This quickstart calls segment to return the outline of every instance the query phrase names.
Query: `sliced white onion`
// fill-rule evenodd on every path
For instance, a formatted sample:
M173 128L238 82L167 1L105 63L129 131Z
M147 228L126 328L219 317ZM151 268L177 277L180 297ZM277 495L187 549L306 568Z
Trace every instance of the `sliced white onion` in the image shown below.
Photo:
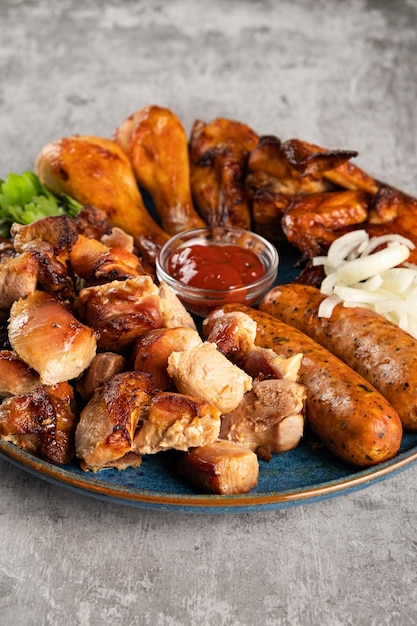
M360 253L361 256L367 256L377 248L383 245L388 244L395 242L405 244L409 249L414 249L415 247L414 243L409 239L403 236L398 234L393 233L385 235L371 238L366 246Z
M333 267L336 268L343 264L345 259L356 250L357 250L361 243L369 241L369 234L364 230L359 230L357 231L352 231L336 239L331 245L328 251L327 260L328 264Z
M348 285L354 283L367 279L377 273L393 267L403 262L408 258L410 251L408 247L400 243L393 243L385 248L365 257L361 257L345 263L336 269L341 281Z
M415 247L413 242L401 235L394 234L370 238L365 230L348 233L331 243L327 256L319 256L313 259L313 265L322 265L326 276L321 285L321 291L326 297L322 302L319 309L319 317L331 317L334 308L341 300L345 307L359 307L372 310L382 315L417 338L417 265L407 262L411 250Z
M318 312L318 316L321 317L330 318L333 312L334 307L341 302L342 302L341 298L336 295L330 295L321 302L319 308Z

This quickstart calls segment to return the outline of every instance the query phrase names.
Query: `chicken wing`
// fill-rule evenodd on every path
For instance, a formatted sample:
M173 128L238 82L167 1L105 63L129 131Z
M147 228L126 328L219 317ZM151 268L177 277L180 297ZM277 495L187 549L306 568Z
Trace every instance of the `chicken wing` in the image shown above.
M191 132L190 143L190 170L192 195L196 208L210 227L219 226L233 226L249 229L251 224L251 217L245 182L248 155L257 145L258 137L256 133L246 125L235 121L219 118L208 124L196 119Z
M115 140L130 158L138 183L150 194L165 231L172 235L193 228L204 227L205 223L194 208L191 196L189 159L186 133L178 117L168 109L157 106L148 106L127 117L115 132Z

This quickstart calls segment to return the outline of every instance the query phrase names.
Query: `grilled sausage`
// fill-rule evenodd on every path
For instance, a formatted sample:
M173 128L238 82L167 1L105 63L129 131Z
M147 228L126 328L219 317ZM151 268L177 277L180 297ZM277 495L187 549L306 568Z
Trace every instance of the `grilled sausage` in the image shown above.
M410 335L380 315L369 310L357 307L345 307L340 303L334 308L330 318L318 317L318 309L325 296L315 287L297 284L275 287L265 296L260 305L262 310L299 329L340 358L369 382L392 404L397 411L405 429L417 432L417 341Z
M299 382L305 385L307 389L306 412L307 422L312 430L334 454L350 464L360 467L368 467L391 458L398 452L402 437L402 424L396 411L382 395L363 378L330 352L296 329L287 325L266 313L237 304L229 304L212 312L205 321L203 327L204 334L209 332L214 321L225 312L235 310L243 311L252 317L257 323L256 345L271 348L282 356L287 357L300 352L304 354L299 372Z

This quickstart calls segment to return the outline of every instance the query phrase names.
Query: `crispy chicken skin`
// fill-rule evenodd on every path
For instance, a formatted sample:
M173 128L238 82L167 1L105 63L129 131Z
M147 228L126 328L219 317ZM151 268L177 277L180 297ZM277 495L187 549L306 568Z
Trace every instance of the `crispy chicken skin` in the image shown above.
M167 449L185 451L191 447L202 446L213 442L218 438L220 427L220 411L214 406L203 400L183 394L158 391L141 413L140 423L135 436L134 447L141 454L153 454Z
M250 207L245 184L247 159L250 152L256 147L258 140L257 134L246 125L239 122L223 118L219 118L207 124L199 120L195 121L191 131L190 142L190 171L192 196L197 210L210 227L219 226L233 226L249 229L251 224Z
M304 385L286 379L272 379L253 382L252 390L246 393L238 407L234 411L222 416L220 438L234 441L250 449L266 460L270 459L272 455L293 449L298 445L303 434L304 428L304 412L306 396L306 389Z
M193 228L204 227L205 223L195 210L191 199L190 174L187 135L178 117L168 109L157 106L148 106L127 117L115 132L115 140L127 154L131 161L138 182L151 196L164 230L171 235Z
M85 205L92 205L104 211L111 224L121 228L133 236L134 240L145 260L153 265L158 251L169 237L156 223L147 212L137 185L136 179L129 159L117 143L112 140L88 135L82 136L77 135L60 139L45 145L36 159L35 170L44 185L55 193L66 193Z
M252 378L226 358L217 348L215 344L206 342L191 349L174 352L169 356L167 371L179 391L208 401L219 409L222 414L232 411L241 401L245 392L252 388Z
M94 331L80 322L56 300L48 293L40 291L34 291L25 298L17 301L11 307L8 330L10 343L17 354L38 373L43 384L52 385L59 382L71 380L77 377L88 367L96 352L96 337Z
M162 390L174 390L175 386L167 371L168 358L173 351L186 350L201 345L202 339L196 330L186 327L175 327L150 330L137 339L132 351L132 361L134 370L148 373L155 387Z
M67 397L61 397L45 386L40 386L27 393L5 399L0 406L0 436L35 454L49 461L59 464L65 464L70 462L74 455L74 433L76 425L76 418Z
M179 463L178 468L179 474L196 487L206 492L221 495L232 495L249 493L258 483L259 466L256 454L250 450L234 442L223 440L218 440L205 446L193 448L183 455Z
M135 372L123 372L114 376L101 387L96 390L93 396L81 413L80 419L76 429L75 438L76 453L81 462L82 469L96 471L108 467L115 467L121 469L132 466L138 466L141 462L141 458L135 449L134 444L135 432L143 407L149 403L155 391L146 374Z
M138 337L148 330L163 327L163 322L160 309L159 294L158 288L153 282L150 276L145 275L122 281L116 281L82 289L79 295L79 316L87 325L96 330L99 335L97 343L100 350L120 352L131 346Z

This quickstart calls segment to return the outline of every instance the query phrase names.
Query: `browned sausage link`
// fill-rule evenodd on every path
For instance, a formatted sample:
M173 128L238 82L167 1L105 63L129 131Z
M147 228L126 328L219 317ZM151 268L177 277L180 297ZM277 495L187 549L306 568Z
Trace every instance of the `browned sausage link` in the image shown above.
M308 424L328 448L344 461L360 467L367 467L392 458L398 452L402 437L402 424L396 411L380 393L359 375L334 355L301 332L266 313L237 304L229 304L220 309L225 312L237 310L247 313L257 324L256 345L270 348L285 358L302 351L303 355L298 381L307 387L306 411ZM218 310L208 316L203 332L208 332L215 315L220 315Z
M405 429L417 432L417 342L412 336L381 316L367 309L356 307L344 307L341 303L335 307L330 318L318 317L318 308L325 297L315 287L298 284L277 286L263 298L260 309L297 328L319 343L341 359L370 383L392 404L398 413Z

